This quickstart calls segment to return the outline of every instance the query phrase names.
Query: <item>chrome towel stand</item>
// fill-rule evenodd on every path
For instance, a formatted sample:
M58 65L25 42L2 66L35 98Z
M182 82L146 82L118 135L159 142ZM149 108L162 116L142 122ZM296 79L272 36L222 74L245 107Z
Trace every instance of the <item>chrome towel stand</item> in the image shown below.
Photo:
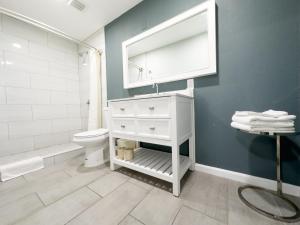
M300 210L298 206L284 195L282 192L281 168L281 145L280 141L282 136L299 135L300 133L300 132L290 133L280 133L262 132L254 133L243 130L237 129L239 130L247 133L261 135L271 136L275 136L276 138L276 166L277 186L277 190L275 191L251 185L245 185L238 188L238 195L242 202L250 208L259 213L265 216L278 221L291 223L294 222L300 221ZM285 202L290 206L292 207L295 212L296 213L292 216L282 216L271 213L259 208L253 204L248 201L243 195L243 191L247 189L258 190L270 193L275 196L281 199Z

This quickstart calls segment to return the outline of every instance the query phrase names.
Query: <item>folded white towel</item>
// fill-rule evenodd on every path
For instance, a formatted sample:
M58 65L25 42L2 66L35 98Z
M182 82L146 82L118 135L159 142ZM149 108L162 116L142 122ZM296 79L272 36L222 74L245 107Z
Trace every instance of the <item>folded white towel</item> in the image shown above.
M1 181L5 181L16 177L21 176L30 172L36 171L45 167L44 166L43 158L39 157L34 157L32 158L26 159L3 165L0 166L0 179Z
M265 127L252 127L252 126L239 123L235 122L232 122L231 125L234 128L247 131L250 132L262 132L279 133L294 133L295 131L296 130L292 127L288 128L283 128Z
M270 127L279 128L290 127L294 127L294 121L290 120L288 121L275 122L271 121L252 121L249 123L240 123L242 124L249 125L253 127Z
M294 115L289 115L277 117L260 116L239 116L233 115L232 120L232 121L242 123L246 123L244 124L250 123L254 121L269 122L279 122L288 121L296 119L296 116Z
M288 113L284 111L266 110L268 111L265 111L261 114L268 116L278 117L288 115Z
M288 115L288 113L284 111L268 110L263 112L247 111L236 111L234 115L239 116L259 116L274 117L278 117Z
M239 116L262 116L262 113L251 111L236 111L234 115Z

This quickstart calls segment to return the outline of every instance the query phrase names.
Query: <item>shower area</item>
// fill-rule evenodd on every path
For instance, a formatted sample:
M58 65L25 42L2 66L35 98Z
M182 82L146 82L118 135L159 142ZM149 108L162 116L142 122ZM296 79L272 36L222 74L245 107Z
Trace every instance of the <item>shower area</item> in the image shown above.
M83 45L61 34L44 29L18 19L4 13L0 13L0 167L1 181L8 180L24 173L24 167L32 171L59 163L76 156L83 155L83 148L71 142L74 134L86 130L102 126L101 67L101 53L86 44ZM28 159L27 164L15 166L24 159ZM91 87L90 83L96 84Z

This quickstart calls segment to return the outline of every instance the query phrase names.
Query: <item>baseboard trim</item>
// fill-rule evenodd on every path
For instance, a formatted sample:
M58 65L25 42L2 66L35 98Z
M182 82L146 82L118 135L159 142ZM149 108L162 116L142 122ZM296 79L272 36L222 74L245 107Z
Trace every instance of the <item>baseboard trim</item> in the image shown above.
M276 181L259 177L249 175L232 171L204 165L196 163L195 166L195 170L201 172L221 177L225 178L239 182L257 186L273 190L276 190ZM300 197L300 186L293 185L285 183L283 183L283 191L284 193Z

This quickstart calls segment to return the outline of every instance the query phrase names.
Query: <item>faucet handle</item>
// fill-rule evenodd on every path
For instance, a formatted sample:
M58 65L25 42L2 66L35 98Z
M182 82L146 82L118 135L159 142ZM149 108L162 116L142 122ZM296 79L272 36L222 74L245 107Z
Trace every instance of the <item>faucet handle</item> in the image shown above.
M153 83L152 86L152 88L155 88L156 86L156 94L159 94L158 88L158 84L157 83Z

